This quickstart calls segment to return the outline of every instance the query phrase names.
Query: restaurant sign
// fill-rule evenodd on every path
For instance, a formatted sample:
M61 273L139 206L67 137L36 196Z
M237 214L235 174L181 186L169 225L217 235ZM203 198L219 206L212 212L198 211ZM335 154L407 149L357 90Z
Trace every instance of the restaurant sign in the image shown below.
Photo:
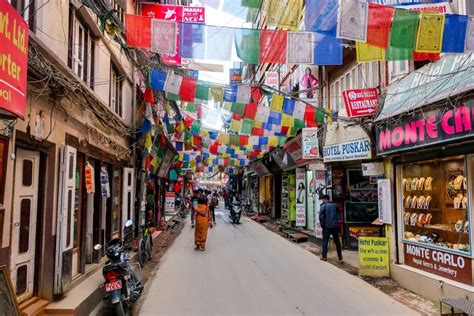
M378 92L376 88L368 88L370 89L365 89L347 90L343 91L343 96L344 102L346 109L347 114L349 118L356 118L370 116L374 115L378 108L379 107Z
M406 116L399 120L394 122L387 122L377 126L376 130L377 152L379 155L397 152L410 149L422 147L434 144L445 143L451 140L470 138L474 136L474 100L469 100L454 108L444 109L435 109L417 113L413 115Z
M369 139L361 139L348 142L329 145L324 147L323 152L323 158L324 162L343 161L360 160L367 159L371 159L372 153Z
M453 280L466 284L472 285L472 267L470 258L465 257L435 249L426 248L421 246L405 243L404 246L404 252L405 264L412 267L428 272Z

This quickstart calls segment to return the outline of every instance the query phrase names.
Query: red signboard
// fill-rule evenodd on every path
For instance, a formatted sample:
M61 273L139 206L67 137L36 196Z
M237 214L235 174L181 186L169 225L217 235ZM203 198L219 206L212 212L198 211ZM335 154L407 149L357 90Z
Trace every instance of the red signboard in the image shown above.
M405 243L404 246L404 252L405 264L412 267L425 271L453 280L466 284L472 285L472 266L470 258L446 252L440 250L427 248L417 245Z
M26 107L27 73L28 43L28 27L26 23L13 7L7 1L0 1L0 114L15 115L23 119L25 114Z
M205 23L205 7L186 6L170 5L146 4L142 4L142 15L151 17L157 19L178 22L201 23ZM180 43L179 28L178 29L178 33L176 47L177 54L173 55L167 55L163 54L161 55L164 63L171 65L181 65L181 58L179 52Z
M378 93L376 88L371 88L367 89L363 89L347 90L343 92L343 96L347 114L349 118L354 117L363 117L370 116L374 115L379 106Z

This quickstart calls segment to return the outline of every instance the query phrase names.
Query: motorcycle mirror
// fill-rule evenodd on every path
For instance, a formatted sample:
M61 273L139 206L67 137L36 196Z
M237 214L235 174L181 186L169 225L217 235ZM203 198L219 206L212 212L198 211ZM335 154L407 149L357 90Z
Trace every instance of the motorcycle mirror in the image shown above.
M125 226L125 228L131 227L133 225L133 221L131 219L127 221L124 226Z
M95 244L97 245L94 245L93 249L94 247L94 251L95 249L97 251L101 249L102 247L103 246L99 244Z

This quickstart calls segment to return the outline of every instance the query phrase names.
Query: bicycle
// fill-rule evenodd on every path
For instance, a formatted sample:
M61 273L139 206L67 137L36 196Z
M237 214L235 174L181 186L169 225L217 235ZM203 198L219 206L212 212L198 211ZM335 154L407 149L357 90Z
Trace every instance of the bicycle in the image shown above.
M138 256L139 262L141 267L144 267L147 261L151 260L152 256L152 254L151 241L152 237L149 230L151 223L149 222L145 225L141 225L142 231L142 236L139 241L138 252Z

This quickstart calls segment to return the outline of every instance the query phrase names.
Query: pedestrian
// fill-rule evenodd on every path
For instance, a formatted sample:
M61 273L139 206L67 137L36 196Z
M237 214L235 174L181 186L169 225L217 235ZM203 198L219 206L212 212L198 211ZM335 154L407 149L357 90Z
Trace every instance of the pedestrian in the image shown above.
M209 194L208 197L209 208L212 215L212 220L214 225L216 225L215 214L215 209L217 205L215 197L211 194L211 191L208 191Z
M337 251L338 259L341 263L343 259L341 246L339 238L339 216L335 202L330 201L330 197L328 195L324 195L322 198L323 203L321 204L320 209L319 218L321 226L323 230L323 250L320 259L327 262L328 245L330 236L332 235Z
M195 224L194 220L195 210L195 209L198 205L199 193L201 193L197 189L193 191L193 195L191 198L192 207L191 208L191 227L194 228Z
M210 211L208 206L208 202L207 197L203 196L198 199L198 205L195 210L195 223L196 221L195 230L195 246L196 244L195 250L205 251L205 246L207 238L208 229L213 227L213 223L211 219Z

